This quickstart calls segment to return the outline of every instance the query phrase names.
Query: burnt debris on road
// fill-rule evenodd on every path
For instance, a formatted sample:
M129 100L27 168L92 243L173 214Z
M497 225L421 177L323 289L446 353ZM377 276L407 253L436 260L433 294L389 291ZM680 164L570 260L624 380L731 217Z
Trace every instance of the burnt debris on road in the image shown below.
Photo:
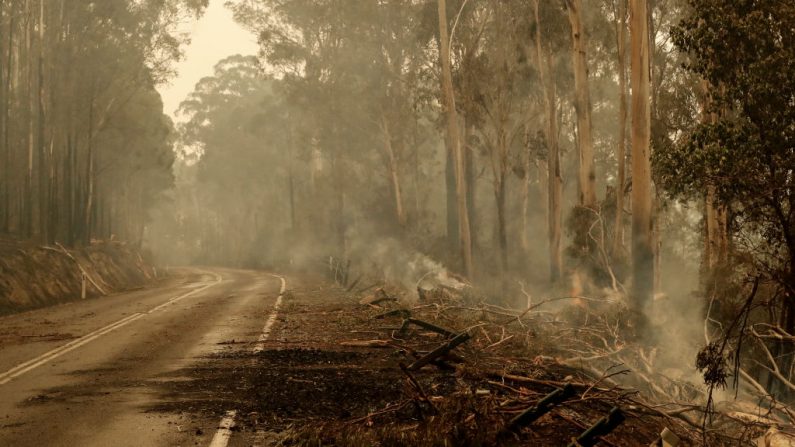
M190 369L176 373L193 379L164 384L165 403L159 410L197 412L218 417L233 407L238 411L238 428L246 439L277 440L284 445L546 445L590 445L626 446L649 445L673 445L673 438L684 444L732 445L764 434L772 424L786 426L785 415L774 409L762 419L740 409L712 413L713 423L722 427L721 431L702 431L702 407L694 403L704 391L655 371L649 354L612 334L606 308L586 303L570 304L555 312L545 311L542 301L522 313L477 301L474 290L457 291L443 286L425 294L421 301L407 305L401 290L385 285L363 294L393 297L378 304L338 284L306 276L294 279L272 335L262 351L253 355L246 349L207 358ZM589 319L588 327L566 316L570 312Z

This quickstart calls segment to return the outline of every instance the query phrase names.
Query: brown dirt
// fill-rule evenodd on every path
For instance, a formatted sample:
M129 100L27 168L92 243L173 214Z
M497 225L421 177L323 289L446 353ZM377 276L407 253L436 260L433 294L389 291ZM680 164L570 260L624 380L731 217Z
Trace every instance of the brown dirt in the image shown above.
M18 312L79 299L81 295L81 274L77 264L58 247L44 247L25 242L0 238L0 315ZM141 257L137 251L123 244L115 242L105 242L78 249L69 249L70 253L105 292L109 293L127 290L142 286L154 278L154 271ZM87 283L87 297L96 296L100 294L98 289Z

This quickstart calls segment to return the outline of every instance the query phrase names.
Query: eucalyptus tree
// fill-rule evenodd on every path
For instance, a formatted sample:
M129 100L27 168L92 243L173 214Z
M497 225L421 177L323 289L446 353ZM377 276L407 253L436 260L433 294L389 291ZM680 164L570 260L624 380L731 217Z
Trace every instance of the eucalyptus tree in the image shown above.
M555 36L560 34L555 25L560 20L553 20L557 15L555 10L537 0L534 0L533 5L535 59L545 112L545 138L548 188L548 224L547 228L549 253L550 278L553 283L563 276L562 239L562 216L563 184L559 138L559 115L557 78L555 74L559 59L556 55L559 49L556 45L559 41Z
M583 7L582 0L566 0L565 3L571 28L572 60L575 83L575 107L577 119L578 171L578 204L583 207L594 208L596 204L596 177L594 163L594 151L591 96L589 84L588 55L587 47L588 43L588 35L583 23Z
M58 240L70 243L79 240L87 244L93 236L100 236L98 220L108 221L109 211L97 209L98 203L107 203L115 185L98 186L102 172L97 164L97 157L125 159L125 155L105 146L112 138L104 136L112 122L117 131L121 115L130 121L131 128L155 115L154 122L162 120L162 104L155 100L155 86L170 76L172 63L178 56L183 40L176 31L180 21L197 14L206 6L206 0L68 2L64 0L3 1L0 11L0 50L2 54L0 138L4 164L0 206L3 230L49 243ZM128 106L133 103L146 106L139 116L130 116ZM115 169L135 171L136 167L114 162ZM171 166L165 161L155 169L168 172ZM168 144L168 137L163 132L160 143Z
M631 99L632 124L631 129L632 153L632 239L633 281L632 296L634 310L640 315L644 315L647 305L651 302L654 279L654 260L652 238L652 193L651 186L650 147L651 131L649 35L648 28L649 12L646 0L630 0L631 75L630 80L632 94Z
M185 121L180 123L178 144L182 159L195 163L196 180L192 187L192 203L184 207L186 214L182 232L190 232L192 227L199 228L198 243L202 250L198 253L205 262L220 262L243 266L270 242L277 240L291 226L289 204L282 199L287 196L286 169L289 153L284 149L288 142L286 109L280 99L276 82L262 75L261 65L256 57L235 55L225 58L216 64L213 75L200 80L177 111Z
M795 6L773 1L727 3L704 0L689 0L690 15L681 22L674 35L676 45L690 56L688 68L711 85L706 111L714 116L695 127L681 143L657 158L658 171L669 192L691 196L713 187L716 205L726 206L730 212L734 249L780 288L780 324L791 334L795 329L795 295L792 286L795 275L795 199L791 166L795 166L794 134L791 123L795 120L795 75L793 46L786 43L795 40Z

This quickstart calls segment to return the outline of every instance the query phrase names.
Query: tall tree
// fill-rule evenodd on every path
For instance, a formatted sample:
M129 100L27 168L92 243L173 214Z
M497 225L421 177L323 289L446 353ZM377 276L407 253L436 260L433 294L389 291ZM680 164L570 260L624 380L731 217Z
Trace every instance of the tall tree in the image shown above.
M539 0L534 0L535 38L536 57L539 74L540 84L543 90L544 106L546 114L546 127L545 132L547 149L548 185L548 227L550 278L552 282L556 281L561 277L563 268L561 238L562 240L562 180L558 134L556 87L554 80L550 78L548 70L551 65L552 56L545 48L542 37L542 26L539 9Z
M467 186L465 176L465 163L458 122L455 100L455 93L453 87L448 30L446 0L437 0L439 31L439 49L441 62L442 94L444 101L447 124L447 137L453 149L455 165L460 245L466 275L470 278L474 278L474 268L472 254L472 240L470 232L469 217L467 206Z
M575 82L575 105L577 120L577 142L579 159L578 170L578 183L579 189L578 202L581 207L596 208L596 180L594 160L594 152L591 98L588 77L587 48L587 37L582 18L582 0L565 0L571 29L572 49L572 59Z
M631 131L632 151L632 248L633 274L632 300L635 311L642 315L652 297L654 282L654 254L652 236L652 202L650 152L651 123L650 118L650 64L649 51L648 12L646 0L630 0L631 75L632 103L631 107L632 119Z
M626 133L627 109L626 62L627 0L612 0L619 5L614 10L615 20L617 59L619 98L618 135L617 152L616 156L618 165L615 191L616 199L616 208L614 222L614 230L612 251L613 257L618 256L623 247L624 233L624 204L626 177Z

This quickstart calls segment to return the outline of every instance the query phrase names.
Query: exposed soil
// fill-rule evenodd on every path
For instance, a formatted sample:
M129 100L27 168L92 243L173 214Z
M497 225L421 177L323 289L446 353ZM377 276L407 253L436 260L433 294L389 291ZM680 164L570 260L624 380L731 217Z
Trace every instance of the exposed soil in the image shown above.
M53 247L45 247L26 242L0 238L0 315L13 313L70 301L81 298L82 280L81 267L92 280L86 282L86 296L90 297L102 294L128 290L143 286L155 276L153 268L147 264L136 250L122 243L112 242L95 243L88 247L76 249L65 249L59 246Z

